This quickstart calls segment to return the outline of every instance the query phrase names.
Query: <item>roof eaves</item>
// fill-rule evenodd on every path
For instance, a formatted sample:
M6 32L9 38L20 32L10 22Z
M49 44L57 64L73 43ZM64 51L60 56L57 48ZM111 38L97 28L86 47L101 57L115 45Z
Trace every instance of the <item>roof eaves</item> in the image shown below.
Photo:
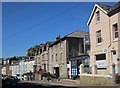
M49 47L51 47L57 44L61 41L62 41L68 37L66 36L64 36L64 37L56 41L49 45Z
M93 16L94 12L95 12L96 8L98 8L106 14L109 12L106 11L97 4L95 4L91 14L87 23L87 25L89 25Z

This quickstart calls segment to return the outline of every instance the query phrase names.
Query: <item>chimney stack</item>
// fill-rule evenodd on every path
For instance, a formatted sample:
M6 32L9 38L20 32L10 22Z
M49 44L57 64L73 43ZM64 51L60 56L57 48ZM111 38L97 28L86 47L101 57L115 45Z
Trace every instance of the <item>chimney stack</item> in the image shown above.
M59 34L57 37L56 35L56 41L60 40L61 39Z

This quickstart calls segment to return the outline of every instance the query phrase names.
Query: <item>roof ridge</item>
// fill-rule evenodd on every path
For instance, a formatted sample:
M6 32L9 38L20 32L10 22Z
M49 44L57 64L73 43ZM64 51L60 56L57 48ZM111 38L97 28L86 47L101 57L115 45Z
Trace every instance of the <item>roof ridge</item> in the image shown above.
M69 35L78 31L82 32L86 32L87 33L86 31L80 30L78 29L74 31L69 33L68 34L63 37L65 37L69 36Z

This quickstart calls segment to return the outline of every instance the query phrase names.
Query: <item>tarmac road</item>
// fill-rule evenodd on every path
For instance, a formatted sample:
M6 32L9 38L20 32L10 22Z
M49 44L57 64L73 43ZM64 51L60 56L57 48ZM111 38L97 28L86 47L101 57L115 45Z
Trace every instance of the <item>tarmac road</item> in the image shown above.
M60 84L61 85L56 84L58 85L54 84L47 84L45 83L46 84L42 83L37 84L39 83L33 83L23 82L16 85L12 86L5 85L7 86L1 88L5 88L120 88L120 87L116 85L117 86L88 86L86 85L82 86L84 85L80 86L75 86L77 87L73 86L68 86Z

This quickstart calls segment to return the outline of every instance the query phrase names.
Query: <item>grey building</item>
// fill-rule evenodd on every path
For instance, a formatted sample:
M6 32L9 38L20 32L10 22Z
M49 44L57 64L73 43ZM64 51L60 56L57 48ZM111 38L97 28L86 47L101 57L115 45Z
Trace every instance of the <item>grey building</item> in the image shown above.
M69 35L63 36L65 37L60 38L60 36L58 36L56 37L56 41L49 46L49 71L51 74L55 74L61 78L70 78L71 72L70 73L71 65L69 59L71 57L80 56L78 55L83 55L88 52L86 52L85 43L85 36L89 34L88 33L83 31L77 30L73 32L68 34Z

